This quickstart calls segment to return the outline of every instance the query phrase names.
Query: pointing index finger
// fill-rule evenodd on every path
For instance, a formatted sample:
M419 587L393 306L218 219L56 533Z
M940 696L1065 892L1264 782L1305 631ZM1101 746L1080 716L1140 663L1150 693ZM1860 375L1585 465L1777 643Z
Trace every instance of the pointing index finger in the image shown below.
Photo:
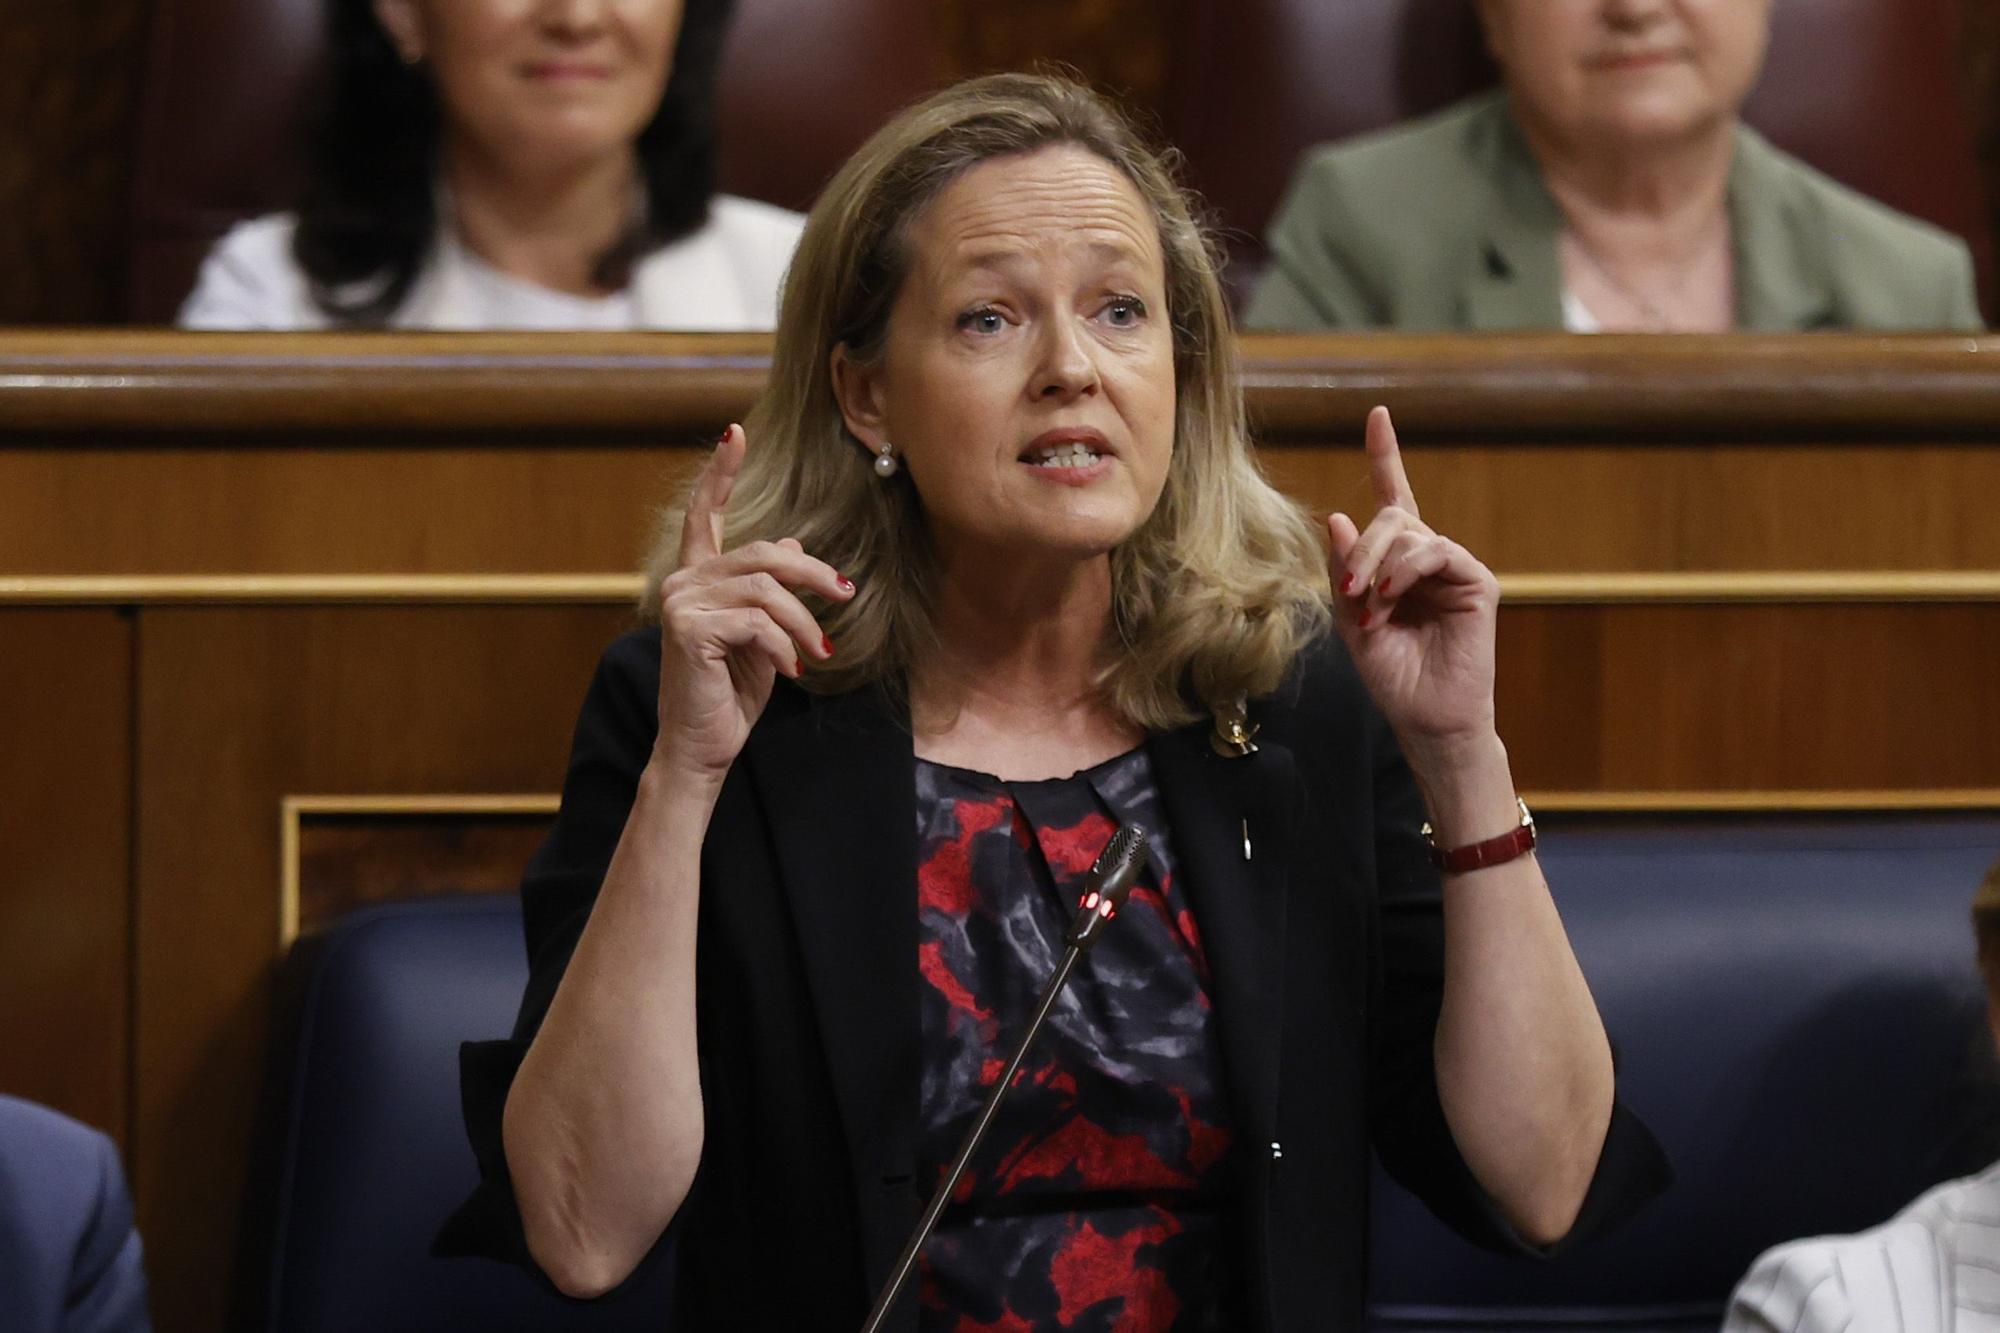
M746 452L746 441L740 427L733 425L727 429L691 490L681 533L680 563L684 567L720 554L723 540L723 513Z
M1368 413L1365 434L1365 446L1369 462L1371 481L1378 503L1383 507L1394 506L1405 510L1414 516L1418 514L1418 506L1404 467L1396 434L1389 411L1385 406L1377 406Z

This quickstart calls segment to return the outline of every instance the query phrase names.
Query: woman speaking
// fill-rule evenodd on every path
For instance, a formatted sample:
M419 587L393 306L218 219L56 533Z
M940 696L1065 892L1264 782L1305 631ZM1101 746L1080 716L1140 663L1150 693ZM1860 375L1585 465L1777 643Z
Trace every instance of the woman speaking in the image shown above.
M1336 513L1326 535L1262 477L1249 449L1230 329L1207 239L1160 161L1102 101L1062 80L1007 75L962 84L900 115L845 165L814 208L786 286L769 388L743 428L730 428L667 528L654 571L658 625L609 649L582 712L559 820L522 889L533 971L514 1041L470 1049L465 1098L486 1181L462 1218L581 1297L624 1282L673 1225L686 1327L856 1329L1056 962L1086 867L1118 823L1139 825L1154 851L1144 886L1073 980L921 1260L903 1328L1328 1329L1361 1320L1370 1146L1448 1221L1489 1244L1539 1250L1609 1220L1661 1186L1667 1167L1645 1129L1616 1107L1608 1041L1537 866L1493 713L1495 577L1420 518L1385 411L1369 418L1366 451L1380 510L1363 525Z

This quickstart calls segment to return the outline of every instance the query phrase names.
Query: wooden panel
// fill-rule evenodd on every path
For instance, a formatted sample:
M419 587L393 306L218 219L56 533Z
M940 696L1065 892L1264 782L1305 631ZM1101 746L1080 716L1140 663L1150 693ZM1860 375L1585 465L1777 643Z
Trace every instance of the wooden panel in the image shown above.
M552 823L548 814L435 813L309 813L300 819L296 855L297 929L304 934L323 927L343 914L370 903L434 894L507 892L518 887L523 869Z
M635 568L653 517L700 455L689 452L588 447L541 450L454 448L247 449L0 451L0 510L23 520L0 525L0 568L8 577L142 573L614 573ZM1991 518L2000 487L2000 450L1951 445L1621 447L1581 444L1545 447L1413 446L1408 466L1427 519L1506 573L1710 570L1979 570L2000 568L2000 525ZM1264 462L1279 485L1315 509L1371 507L1359 444L1351 447L1266 449Z
M769 336L760 334L338 333L192 333L164 330L9 332L0 343L0 428L16 439L88 444L230 437L255 443L291 438L327 444L489 439L555 445L611 436L628 444L673 441L695 426L711 437L752 402L767 375Z
M611 573L632 568L652 512L717 423L741 415L763 378L762 339L745 336L231 336L12 335L0 351L0 528L0 571L16 575L216 573ZM1990 516L2000 485L2000 345L1957 338L1573 339L1261 337L1245 341L1251 404L1277 481L1316 508L1366 503L1358 426L1373 401L1396 407L1427 516L1506 574L1579 571L2000 569L2000 527Z
M0 232L0 324L109 322L120 318L125 251L126 204L134 137L134 105L144 28L152 0L15 0L0 31L0 126L0 212L9 222Z
M1098 87L1114 92L1130 110L1157 117L1162 108L1172 37L1169 8L1156 0L948 0L940 8L948 61L960 76L993 71L1030 69L1056 62Z
M653 445L737 415L753 401L765 378L769 337L755 334L192 334L169 331L15 332L0 340L0 441L92 444L230 437L263 444L282 439L383 443L475 438L555 445L591 439ZM1993 441L2000 436L2000 379L1991 370L2000 342L1961 336L1828 334L1751 336L1412 335L1372 334L1247 334L1242 340L1244 379L1261 439L1287 444L1357 439L1368 407L1387 401L1412 442L1499 443L1530 441Z
M0 614L0 897L0 1091L44 1102L125 1140L127 1127L130 910L131 621L117 610L8 610Z
M1359 438L1367 408L1385 402L1396 412L1405 437L1420 442L1500 443L1569 440L1644 442L1994 440L2000 390L1989 364L2000 343L1965 336L1840 334L1707 336L1522 334L1255 334L1242 337L1243 376L1261 438L1295 444Z
M1711 606L1520 607L1502 611L1497 707L1518 780L1526 789L1579 791L2000 788L2000 602L1953 605Z
M667 500L692 456L651 449L547 446L542 449L450 447L403 449L364 446L325 448L36 449L0 453L0 513L19 513L25 521L0 525L0 570L16 575L134 572L217 573L361 573L399 571L466 573L627 571L637 567L656 507Z
M2000 525L1992 515L2000 490L2000 449L1916 442L1891 445L1691 445L1630 448L1609 440L1595 444L1503 447L1422 443L1409 451L1407 468L1426 520L1466 545L1499 572L1658 572L1692 570L1987 570L2000 568ZM1267 448L1263 460L1278 485L1317 511L1344 507L1364 516L1374 509L1359 442L1345 448Z
M219 1328L266 1026L278 916L280 807L285 794L304 792L550 791L559 787L573 719L599 651L628 620L617 608L264 608L150 610L144 614L140 667L135 1181L160 1327L170 1333Z

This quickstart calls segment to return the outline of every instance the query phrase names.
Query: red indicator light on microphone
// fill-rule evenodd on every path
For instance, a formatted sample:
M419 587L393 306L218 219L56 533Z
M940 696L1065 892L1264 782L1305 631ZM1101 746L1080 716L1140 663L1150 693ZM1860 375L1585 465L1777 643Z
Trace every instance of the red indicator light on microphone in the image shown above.
M1101 904L1098 909L1100 915L1107 920L1111 919L1115 914L1115 904L1108 900L1104 900Z
M1092 892L1086 896L1081 905L1086 909L1094 910L1098 907L1100 900L1100 895L1096 892Z

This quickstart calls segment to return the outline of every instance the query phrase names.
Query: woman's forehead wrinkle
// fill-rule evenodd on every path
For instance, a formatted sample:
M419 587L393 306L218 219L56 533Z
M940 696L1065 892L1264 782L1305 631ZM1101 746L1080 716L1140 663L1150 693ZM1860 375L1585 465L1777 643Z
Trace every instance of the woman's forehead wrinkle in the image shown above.
M1034 254L1064 250L1122 253L1141 263L1158 263L1160 252L1151 215L1135 188L1114 168L1092 155L1080 153L983 164L952 185L915 228L933 267L950 271L1004 267Z

